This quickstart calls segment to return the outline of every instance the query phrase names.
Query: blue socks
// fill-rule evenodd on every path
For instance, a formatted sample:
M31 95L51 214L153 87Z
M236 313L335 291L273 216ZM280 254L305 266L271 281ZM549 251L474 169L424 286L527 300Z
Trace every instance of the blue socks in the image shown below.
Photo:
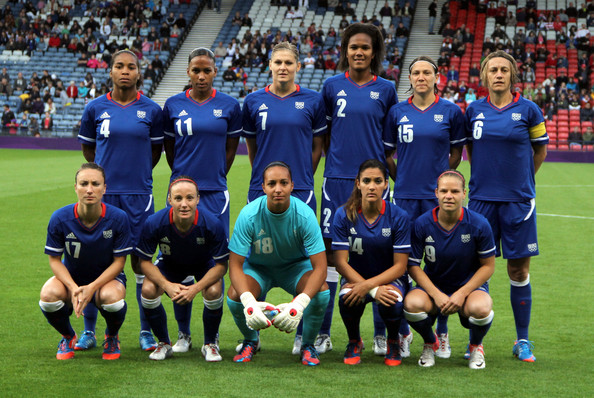
M105 334L109 336L117 336L120 329L125 319L126 314L127 310L127 304L123 299L115 303L104 305L102 307L99 311L100 311L105 320L107 325Z
M515 321L517 334L517 340L523 339L528 340L528 330L530 322L532 299L531 285L529 275L526 280L521 282L510 281L511 286L510 291L510 299Z
M470 335L470 344L477 345L482 344L483 338L487 333L491 326L494 316L494 312L490 310L490 313L487 317L479 319L473 317L469 317L469 323L471 332Z
M51 302L51 303L40 301L39 304L42 312L46 318L49 324L57 330L62 336L72 337L76 334L71 325L69 318L73 310L66 305L63 301Z
M83 311L84 321L84 329L95 332L97 317L98 310L93 301L90 301L87 305Z

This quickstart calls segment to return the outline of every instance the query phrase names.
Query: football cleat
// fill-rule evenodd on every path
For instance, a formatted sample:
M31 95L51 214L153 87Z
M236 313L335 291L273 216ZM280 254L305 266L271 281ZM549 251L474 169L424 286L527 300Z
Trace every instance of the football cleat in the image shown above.
M140 346L143 351L154 351L157 347L157 343L154 338L151 332L146 330L142 330L140 333L139 338L139 342Z
M191 336L180 331L178 333L178 339L176 343L174 344L172 348L173 352L178 353L184 353L189 351L192 347L192 341Z
M171 345L167 343L163 342L159 342L155 350L149 355L149 359L158 361L167 359L172 357L173 353L173 351Z
M220 351L219 346L215 343L209 343L211 344L207 344L203 345L201 350L202 354L205 358L206 362L218 362L222 361L222 356L220 355Z
M349 340L344 356L344 363L348 365L358 365L361 361L361 353L364 347L361 339L357 340Z
M434 366L435 362L435 351L439 348L439 344L437 340L433 343L425 343L423 349L422 353L418 361L418 364L423 367L430 367Z
M384 362L387 366L397 366L401 364L400 343L396 340L387 340L387 347Z
M400 354L402 358L406 358L410 357L410 344L412 343L413 339L413 333L409 331L409 334L405 336L399 333Z
M118 336L109 336L105 335L105 339L102 344L104 348L103 351L102 358L105 360L115 360L120 358L120 344Z
M234 356L233 361L236 362L250 362L257 351L257 342L253 341L243 340L242 347L238 355Z
M65 360L74 358L74 347L77 340L76 334L71 337L63 336L58 345L58 350L56 356L57 360Z
M317 351L314 345L310 344L305 344L302 346L301 357L301 361L303 365L310 366L316 366L320 364L319 356Z
M470 343L468 343L466 349L466 350L463 357L465 358L463 359L469 360L470 358Z
M447 333L442 333L444 334L439 334L437 335L437 339L439 346L437 350L435 351L435 355L440 358L445 359L449 358L451 355L451 349L449 341L449 337Z
M94 332L89 330L84 330L81 337L75 345L74 349L77 350L87 350L96 347L97 344L95 334Z
M299 355L301 354L302 340L302 336L300 335L295 335L294 344L292 350L292 354L295 355Z
M469 369L485 369L485 363L483 345L469 345L470 354L469 363Z
M527 362L535 362L535 357L532 352L533 346L533 342L523 339L522 339L515 342L513 349L513 355L522 361Z
M239 353L241 350L243 346L243 341L239 340L238 343L239 343L236 347L235 349L236 353ZM256 351L260 351L261 349L261 343L259 338L258 338L256 346Z
M382 335L378 335L374 337L373 344L373 351L375 355L381 356L385 356L387 352L387 348L386 337Z
M318 354L322 354L326 352L331 351L333 348L332 342L330 336L327 334L317 335L317 337L314 345L318 353Z

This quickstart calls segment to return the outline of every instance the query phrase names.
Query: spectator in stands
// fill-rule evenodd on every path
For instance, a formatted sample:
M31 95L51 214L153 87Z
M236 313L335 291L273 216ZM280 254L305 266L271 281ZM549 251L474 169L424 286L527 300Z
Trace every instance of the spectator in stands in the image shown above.
M239 11L236 11L234 16L232 19L232 24L238 26L242 26L242 19L241 15Z
M448 71L446 76L447 78L448 83L451 81L457 83L459 79L459 73L455 66L452 65Z
M593 127L588 126L583 134L582 138L584 146L585 145L590 145L594 144L594 132L592 128Z
M167 17L166 17L164 21L167 25L171 27L175 22L176 21L175 14L172 12L170 12Z
M568 143L571 149L572 148L580 148L582 147L583 139L582 134L579 127L575 126L573 130L569 133L568 138Z
M559 94L559 98L556 103L557 109L569 109L569 102L565 93L563 92Z
M398 27L396 30L396 37L408 37L409 33L409 31L405 26L403 22L399 22Z
M10 108L9 104L5 104L4 106L4 110L2 116L2 126L6 126L13 123L13 122L16 118L14 113Z
M252 27L253 23L251 18L250 18L248 13L245 13L243 18L241 20L241 26L246 26L250 28Z
M336 70L337 65L330 54L327 54L326 57L324 64L325 71L326 70Z
M581 106L577 94L574 92L569 92L568 97L568 102L569 104L568 109L571 110L580 110Z
M174 25L178 25L176 26L180 29L182 29L186 28L187 24L186 20L183 13L180 13L179 16Z
M86 98L89 89L88 88L85 82L85 80L81 80L81 81L78 87L78 96L81 98Z
M581 107L580 112L580 121L585 122L594 120L594 111L591 106L590 102L585 102L583 106Z
M89 29L91 29L92 32L99 30L101 25L95 20L93 15L90 15L88 20L87 21L83 26L83 28L85 31Z
M444 67L449 68L450 62L450 58L445 51L441 51L440 53L440 57L438 59L438 67Z
M43 117L41 121L41 125L42 131L46 132L50 132L52 130L53 126L53 119L50 113L49 112L45 112Z
M27 135L30 119L29 121L29 116L28 112L23 112L20 120L18 124L19 124L20 129L19 129L21 134Z
M399 76L400 72L399 68L392 63L389 63L389 64L386 70L386 78L393 81L398 82L399 80Z
M216 48L215 47L214 53L216 58L218 58L225 57L227 54L227 50L224 46L224 45L222 41L221 40Z
M224 81L235 81L237 77L232 65L229 65L228 69L224 72L222 77Z
M319 53L317 56L317 57L314 64L314 68L317 70L324 70L325 68L325 62L323 54Z
M155 80L157 75L152 65L153 64L148 64L147 68L145 70L143 77L146 80L153 81Z
M53 116L56 112L56 106L52 98L50 98L52 97L48 98L44 105L44 112L49 113Z
M399 10L399 15L403 18L411 18L414 14L414 9L411 5L410 2L407 1L403 7Z
M8 97L12 96L13 90L12 86L7 78L3 77L0 80L0 94L5 94L7 99L8 99Z
M303 63L305 69L307 69L314 68L315 64L315 57L314 59L311 52L308 52L306 58L304 58Z
M385 2L384 6L381 8L379 12L380 16L385 17L392 17L393 15L392 8L390 7L388 2Z

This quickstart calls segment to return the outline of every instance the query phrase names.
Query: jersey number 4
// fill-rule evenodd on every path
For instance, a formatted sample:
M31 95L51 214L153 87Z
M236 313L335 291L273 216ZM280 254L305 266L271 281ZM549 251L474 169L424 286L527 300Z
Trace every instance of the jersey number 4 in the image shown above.
M362 238L354 238L354 239L350 236L348 237L349 241L350 251L353 252L357 253L358 255L362 255L364 251L362 245Z
M109 126L110 128L110 121L109 119L105 119L101 124L100 130L100 134L107 138L109 137L110 133Z

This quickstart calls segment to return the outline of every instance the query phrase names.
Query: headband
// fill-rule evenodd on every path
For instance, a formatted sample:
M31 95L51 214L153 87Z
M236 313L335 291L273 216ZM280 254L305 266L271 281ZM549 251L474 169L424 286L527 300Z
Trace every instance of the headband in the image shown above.
M465 184L465 179L463 175L459 172L456 170L447 170L442 173L441 173L437 179L437 183L444 175L449 174L454 174L458 176L462 179L463 183L464 186Z
M421 59L419 59L411 64L409 67L409 73L411 73L412 69L412 68L416 63L421 62L426 62L432 65L436 74L437 74L438 70L438 69L437 65L433 62L429 60Z

